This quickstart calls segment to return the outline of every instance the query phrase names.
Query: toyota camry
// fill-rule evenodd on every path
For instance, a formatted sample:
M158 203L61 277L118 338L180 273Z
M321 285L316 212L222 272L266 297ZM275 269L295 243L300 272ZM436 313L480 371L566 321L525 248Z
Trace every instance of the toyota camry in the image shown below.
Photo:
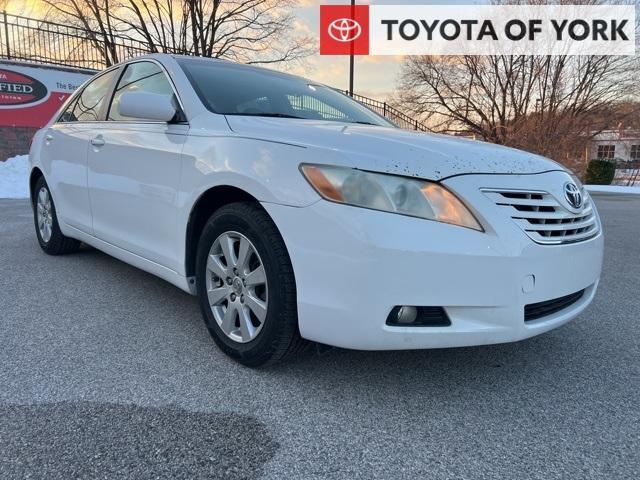
M198 297L206 326L220 349L250 367L276 362L312 341L346 348L373 350L453 347L519 341L563 325L585 309L595 294L601 272L603 237L595 205L576 177L556 162L530 153L466 139L402 130L348 96L312 80L221 60L156 54L133 59L101 72L76 91L52 120L35 135L30 154L30 187L38 244L50 255L75 252L83 242L157 276Z

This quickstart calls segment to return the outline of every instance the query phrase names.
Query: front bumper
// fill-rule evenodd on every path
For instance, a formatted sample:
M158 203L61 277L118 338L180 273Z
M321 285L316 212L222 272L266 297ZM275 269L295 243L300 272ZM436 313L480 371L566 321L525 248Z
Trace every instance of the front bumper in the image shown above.
M304 338L339 347L368 350L436 348L489 344L516 341L542 333L566 323L585 309L594 296L600 275L603 250L602 234L580 243L553 246L537 245L479 191L494 184L497 176L473 175L452 178L446 183L452 190L466 193L462 196L476 211L488 231L482 232L425 220L320 201L308 207L298 208L266 203L265 207L281 231L290 254L296 279L300 333ZM426 306L443 306L452 323L446 327L402 327L385 325L390 310L399 305ZM561 297L585 289L580 300L560 312L529 322L524 321L524 305ZM542 182L549 179L542 174L535 180Z

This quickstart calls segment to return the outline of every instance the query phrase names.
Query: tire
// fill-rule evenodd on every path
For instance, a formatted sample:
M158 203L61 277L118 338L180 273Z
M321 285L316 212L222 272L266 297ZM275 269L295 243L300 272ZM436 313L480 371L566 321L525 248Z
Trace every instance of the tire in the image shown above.
M79 250L81 242L63 235L59 227L55 205L48 186L42 175L37 181L33 193L32 204L34 216L34 221L37 239L43 251L50 255L62 255L76 252Z
M264 210L257 204L248 202L230 204L219 209L210 218L204 228L199 241L196 262L196 276L197 292L203 316L209 332L220 349L233 359L247 366L256 367L275 363L301 350L307 343L300 336L298 326L295 280L292 265L283 240L276 226ZM237 273L233 273L233 265L237 266ZM227 256L233 257L230 263Z

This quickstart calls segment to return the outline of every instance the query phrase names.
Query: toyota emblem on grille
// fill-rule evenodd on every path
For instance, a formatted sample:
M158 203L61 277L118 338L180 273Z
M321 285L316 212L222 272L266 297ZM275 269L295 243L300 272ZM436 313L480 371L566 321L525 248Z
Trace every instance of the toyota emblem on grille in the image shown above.
M358 38L362 31L360 24L355 20L348 18L341 18L333 21L328 28L328 33L332 39L341 42L349 42Z
M571 207L577 209L581 208L583 201L582 194L579 188L575 184L571 182L567 182L564 186L564 192L565 198Z

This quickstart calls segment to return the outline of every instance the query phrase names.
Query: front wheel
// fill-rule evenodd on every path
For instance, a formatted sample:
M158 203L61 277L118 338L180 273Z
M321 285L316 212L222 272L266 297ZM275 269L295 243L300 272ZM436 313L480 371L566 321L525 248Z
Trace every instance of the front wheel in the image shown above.
M197 288L202 313L209 331L217 345L228 355L243 364L254 367L278 361L300 349L306 343L300 338L298 328L295 281L292 266L283 240L274 223L262 208L254 203L244 202L227 205L215 212L204 227L198 246L196 272Z

